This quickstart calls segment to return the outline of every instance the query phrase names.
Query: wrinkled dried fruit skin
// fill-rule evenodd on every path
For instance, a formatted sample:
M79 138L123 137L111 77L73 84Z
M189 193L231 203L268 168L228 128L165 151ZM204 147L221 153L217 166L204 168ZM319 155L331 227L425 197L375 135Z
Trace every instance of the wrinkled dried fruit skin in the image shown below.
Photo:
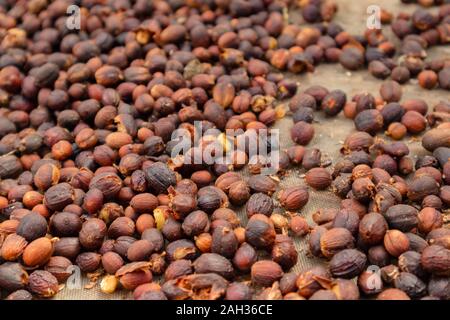
M366 110L361 112L356 116L354 120L356 129L360 131L366 132L373 135L377 133L378 131L382 129L383 125L383 118L380 112L374 109Z
M359 222L359 218L358 214L354 211L342 209L338 211L332 221L332 227L335 228L344 228L350 231L353 235L357 234Z
M266 287L271 286L274 281L278 281L282 277L283 273L282 269L279 264L272 261L267 260L259 261L252 265L251 270L251 276L252 282Z
M179 220L183 219L183 218L195 209L197 205L197 202L195 198L190 195L184 194L177 194L172 198L170 203L169 204L169 205L173 212L174 217ZM157 203L157 202L155 197L155 207Z
M341 279L337 279L332 285L331 289L335 294L337 296L338 300L357 300L360 298L360 294L357 285L351 280Z
M227 258L232 258L237 250L239 243L237 238L235 234L232 229L225 227L217 227L212 234L212 238L211 251Z
M297 210L303 207L307 203L309 198L309 194L305 187L293 187L281 191L278 196L281 204L286 210Z
M183 259L179 260L177 260L171 263L170 263L165 271L164 276L166 280L170 280L175 279L181 276L187 275L193 273L192 265L191 261Z
M448 277L432 277L428 284L428 292L431 296L439 298L443 300L449 300L450 298L450 281Z
M162 285L162 290L169 299L178 300L184 300L189 298L195 300L216 300L220 298L225 294L228 283L229 282L222 277L213 273L207 273L203 274L198 274L182 276L177 279L168 281Z
M416 234L412 233L406 233L406 235L409 241L409 246L410 250L421 253L428 245L427 241Z
M369 147L373 145L374 141L374 138L369 134L365 132L362 132L358 131L349 135L344 142L343 148L341 150L342 152L347 153L354 151L368 150Z
M336 253L344 249L354 248L354 239L351 233L347 229L341 228L334 228L329 230L322 235L320 239L320 245L322 254L326 257L329 258L333 257Z
M413 251L407 251L399 256L398 260L398 264L399 268L401 271L411 273L415 275L420 278L424 278L426 276L426 272L423 269L421 263L421 254L417 252Z
M19 290L15 291L6 297L5 300L32 300L33 298L32 294L26 290L20 289L22 290Z
M167 257L169 261L173 261L181 259L185 259L192 260L197 256L197 251L194 244L189 240L184 239L180 239L172 242L166 246Z
M200 189L197 195L197 200L198 198L197 204L199 208L207 213L211 213L220 208L228 207L228 198L224 192L218 188L210 186L208 186Z
M98 253L92 252L84 252L80 254L79 254L75 262L80 269L84 272L93 272L99 268L101 261L101 257Z
M296 216L292 217L289 223L289 227L292 232L295 236L300 237L304 236L310 232L310 227L306 219L300 216Z
M248 183L250 187L250 189L254 192L259 192L264 193L268 195L272 195L275 191L277 186L277 182L272 179L271 177L263 175L254 175L249 178Z
M101 245L105 236L106 236L107 230L106 224L102 220L95 218L91 218L84 223L80 231L79 236L80 243L84 248L92 250L98 249Z
M384 237L384 246L389 253L390 254L395 257L397 257L408 250L409 250L410 245L408 237L403 233L398 230L392 229L387 231Z
M247 202L246 207L247 216L250 218L252 215L257 214L263 214L267 216L269 216L272 214L274 206L272 198L267 195L263 193L256 193L251 196Z
M49 272L41 270L37 270L30 274L29 281L28 285L31 291L32 292L42 297L47 298L53 297L59 290L59 285L57 279Z
M369 213L364 216L361 220L359 226L359 234L362 240L366 243L370 245L374 245L380 243L383 239L386 232L388 228L388 226L383 216L377 213Z
M0 178L3 179L12 178L16 177L22 172L23 168L19 160L16 156L12 155L7 155L9 156L5 156L0 159Z
M171 170L163 163L158 162L153 164L149 167L145 171L147 182L150 188L159 194L160 193L166 193L168 188L176 184L176 178L175 173Z
M363 270L366 264L367 259L365 255L361 252L355 249L346 249L341 251L334 255L330 262L330 271L333 276L343 278L352 278L360 274Z
M11 291L17 290L24 289L28 283L29 279L28 274L19 263L7 262L0 265L0 287L6 290Z
M122 182L120 178L116 174L112 173L102 173L97 175L90 181L89 188L92 189L99 189L103 194L105 198L109 198L115 196L120 190L122 186Z
M407 232L416 227L417 227L418 220L417 216L419 212L413 206L399 204L391 207L383 214L388 224L391 229L397 229L404 232Z
M231 279L234 275L234 269L232 265L229 260L218 254L214 253L206 253L203 254L193 262L193 266L196 273L215 273L227 279Z
M210 227L210 223L209 218L205 212L200 210L197 210L192 212L184 219L182 224L182 228L185 234L190 237L192 236L196 236L204 232L208 232Z
M322 236L327 230L326 228L321 226L317 226L312 229L310 233L309 242L309 249L312 254L317 257L321 256L322 254L320 240Z
M331 275L329 273L324 267L320 266L316 266L307 270L299 275L296 282L300 294L308 299L312 295L319 290L324 289L330 289L332 281Z
M426 294L426 287L425 283L413 274L406 272L401 272L394 280L394 286L398 289L403 291L412 298L420 298Z
M24 238L16 234L11 234L6 237L1 247L1 256L4 260L9 261L14 261L18 259L22 254L24 250L28 243Z
M433 128L425 133L422 139L422 146L429 151L433 151L439 147L445 147L450 148L450 135L449 131L445 129Z
M51 187L45 192L44 197L44 202L46 206L52 210L61 210L67 205L72 203L75 197L73 188L67 183L61 183Z
M287 236L283 235L277 235L271 252L272 260L280 265L284 270L288 270L292 268L297 262L298 254L295 247L292 239Z
M430 195L435 195L439 194L439 184L430 176L423 176L413 179L408 185L408 190L407 197L412 201L422 201L425 196Z
M345 93L341 90L333 90L324 97L321 104L321 108L325 113L326 115L330 116L334 116L338 114L343 108L346 103L347 98Z
M233 282L228 286L225 297L225 300L251 300L252 298L252 289L246 284L239 282Z
M247 243L244 242L237 250L232 260L234 266L239 270L243 272L247 272L250 271L251 266L257 261L257 254L256 250L252 246Z
M298 121L291 129L291 137L294 142L301 145L307 145L312 139L314 135L314 127L310 124L306 122L302 121Z
M279 283L280 290L283 295L285 295L288 293L293 292L297 290L297 285L296 283L298 276L295 272L290 272L284 274Z
M103 255L101 259L102 265L106 272L110 274L114 274L124 265L124 261L120 255L116 253L111 251L104 254Z
M60 256L52 256L45 266L45 270L49 272L54 276L56 277L59 283L64 283L71 275L73 270L73 266L71 261L68 259L64 257Z
M421 260L422 266L424 270L438 276L449 276L450 272L450 250L440 246L436 245L432 245L426 248L425 248L422 254Z
M265 248L273 244L275 240L275 231L273 227L268 223L259 219L251 218L248 223L246 227L246 238L249 243L254 246L258 248Z

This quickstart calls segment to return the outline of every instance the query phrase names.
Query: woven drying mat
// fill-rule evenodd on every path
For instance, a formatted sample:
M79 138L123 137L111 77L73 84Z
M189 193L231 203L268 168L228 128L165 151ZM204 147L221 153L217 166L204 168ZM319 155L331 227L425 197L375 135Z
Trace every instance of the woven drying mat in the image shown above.
M322 85L330 90L339 89L345 91L349 100L356 93L367 92L379 97L379 88L382 82L374 78L365 70L350 72L344 69L338 64L322 64L317 67L315 72L298 76L288 74L287 77L297 80L301 91L312 85ZM345 118L342 114L332 118L326 118L321 112L316 112L314 125L315 135L308 147L317 147L335 163L341 155L339 150L346 136L355 129L352 121ZM376 1L370 0L343 0L338 2L339 10L334 21L341 24L344 28L354 34L360 34L365 30L366 8ZM95 300L102 299L128 299L132 297L130 292L120 290L110 295L102 293L99 288L100 280L89 289L83 288L90 283L86 277L82 279L82 289L72 289L64 288L53 299ZM320 208L338 208L341 200L330 191L315 191L310 188L310 196L308 204L298 213L306 218L310 224L314 225L311 217L314 212ZM449 93L441 89L425 90L419 87L416 80L411 80L409 84L403 86L403 100L414 98L424 99L428 104L430 109L440 101L449 99ZM323 264L324 260L313 257L308 253L307 237L300 239L295 239L295 245L299 254L298 262L292 270L298 273L314 265ZM290 129L293 123L289 116L276 122L273 128L280 129L280 142L282 150L295 144L290 140ZM288 171L281 180L278 188L300 185L306 185L302 176L304 169L294 169ZM401 11L408 12L414 11L418 6L414 5L401 5L399 0L376 0L377 4L395 14ZM426 153L417 138L408 136L404 141L409 146L413 159ZM445 47L437 47L427 50L430 58L437 57L450 56L450 46ZM244 208L235 208L244 227L247 221ZM293 21L300 21L299 12L294 11L289 14ZM385 34L393 41L398 43L390 31L390 27L385 27ZM248 177L249 173L245 169L240 172L244 177ZM275 212L282 213L283 209L277 208Z

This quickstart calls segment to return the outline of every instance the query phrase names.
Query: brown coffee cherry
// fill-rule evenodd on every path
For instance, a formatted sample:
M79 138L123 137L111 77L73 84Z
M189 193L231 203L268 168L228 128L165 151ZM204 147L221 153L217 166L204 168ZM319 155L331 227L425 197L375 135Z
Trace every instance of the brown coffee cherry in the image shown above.
M418 211L414 207L407 205L399 204L390 207L383 215L385 218L390 228L399 230L403 232L407 232L416 227L418 223Z
M390 289L386 289L383 291L377 296L377 300L411 300L409 296L403 291L399 289L393 288L388 288Z
M234 275L234 270L233 266L230 261L221 255L214 253L207 253L203 254L193 262L193 266L196 273L216 273L222 276L227 279L231 279Z
M92 218L84 222L80 231L79 236L79 240L81 245L85 248L89 250L94 250L100 248L103 242L103 240L107 233L107 227L105 223L101 220L96 218Z
M228 196L230 201L233 205L238 206L242 205L247 202L251 195L250 190L248 183L242 180L241 181L233 182L235 183L231 184L228 192Z
M252 290L249 285L246 284L241 282L232 282L228 287L225 296L225 300L251 300L252 296Z
M28 244L23 253L22 259L25 264L30 267L42 266L49 260L53 253L54 248L53 243L49 238L42 237L35 240Z
M13 233L13 234L8 235L4 241L1 247L0 253L2 258L7 261L14 261L18 259L23 253L28 243L23 237Z
M38 238L45 236L47 232L48 227L46 219L39 214L34 212L31 212L22 218L20 221L16 231L17 234L23 237L30 242Z
M306 219L300 216L293 216L290 221L289 223L289 227L293 234L297 237L302 237L309 233L310 229L310 227Z
M284 270L288 270L294 266L297 263L298 255L292 239L286 235L278 234L275 239L271 254L272 260L280 265Z
M232 258L237 250L239 243L237 238L235 234L231 228L225 227L218 227L213 230L212 237L211 252L219 254L227 258Z
M389 102L396 102L400 101L402 94L402 89L400 85L395 81L390 80L383 83L380 88L380 94L384 101Z
M254 214L247 223L245 237L247 242L254 246L258 248L264 248L272 245L275 239L275 230L273 224L268 217L261 214Z
M321 266L315 266L301 273L298 277L296 283L300 295L307 298L311 297L314 293L322 289L331 288L332 279L330 274L327 269Z
M298 210L305 206L308 201L309 197L309 193L305 187L300 186L298 187L291 187L280 191L278 195L279 200L282 207L289 211L293 211Z
M82 222L80 218L77 214L69 212L63 212L54 214L51 218L51 229L55 236L77 236L82 227Z
M325 189L331 185L332 179L331 174L324 168L312 168L307 172L305 176L305 180L307 184L315 189L321 190Z
M31 292L37 295L45 298L49 298L55 295L59 290L59 286L57 278L47 271L41 270L36 270L30 274L28 281L28 286Z
M434 208L429 207L425 207L419 212L417 217L418 219L418 225L419 231L425 234L426 234L435 229L442 227L443 221L442 215L439 211Z
M154 249L152 243L146 240L138 240L131 244L127 251L127 258L131 261L147 261Z
M403 253L409 250L409 240L407 236L402 232L398 230L392 229L394 230L388 230L385 235L384 238L384 245L386 249L392 256L397 257Z
M450 261L450 250L445 248L438 245L431 245L423 250L421 259L421 263L424 270L438 276L448 276L450 273L450 267L449 269Z
M275 262L267 260L262 260L253 264L251 268L251 278L253 283L267 287L272 285L274 281L278 281L282 277L283 273L282 269L279 264Z
M355 249L344 249L334 255L330 261L330 271L333 276L343 278L352 278L358 275L363 271L366 264L367 259L365 254Z
M360 222L359 227L359 236L366 244L371 245L375 245L381 243L383 240L386 232L388 228L387 222L386 221L381 214L377 213L369 213L364 215Z
M291 139L296 143L302 145L307 145L312 139L314 135L314 127L310 124L309 123L302 121L298 121L291 129Z
M370 110L365 110L357 114L354 120L355 126L357 130L369 133L369 134L374 135L383 128L384 121L382 114L378 110L374 109L368 109Z
M415 275L411 273L405 272L401 272L394 280L394 286L398 289L403 291L412 298L420 298L426 294L426 284Z
M407 133L407 129L402 123L398 122L394 122L390 124L386 132L386 135L390 136L392 139L397 140L401 140L406 134Z
M101 255L97 253L93 252L84 252L80 254L79 254L75 262L82 272L93 272L97 270L100 266L101 262Z
M336 281L332 283L332 287L331 289L335 294L339 301L340 300L358 300L360 297L360 295L358 287L352 280L342 279L337 279Z
M320 238L320 243L321 251L324 256L328 258L332 258L336 253L344 249L353 248L354 246L354 239L352 235L349 230L342 228L334 228L325 232Z
M106 272L110 274L114 274L124 265L124 261L120 255L114 252L111 251L106 253L102 255L101 262L103 267Z
M419 73L417 77L418 78L419 84L422 88L429 89L433 89L436 85L438 81L438 76L434 71L430 70L424 70Z
M425 117L423 115L416 111L407 111L403 116L401 120L401 123L407 128L408 132L412 133L413 134L417 134L425 130L427 124L426 121Z
M417 252L413 251L406 251L398 257L398 266L401 271L411 273L421 278L425 277L426 273L423 269L421 263L421 254Z

